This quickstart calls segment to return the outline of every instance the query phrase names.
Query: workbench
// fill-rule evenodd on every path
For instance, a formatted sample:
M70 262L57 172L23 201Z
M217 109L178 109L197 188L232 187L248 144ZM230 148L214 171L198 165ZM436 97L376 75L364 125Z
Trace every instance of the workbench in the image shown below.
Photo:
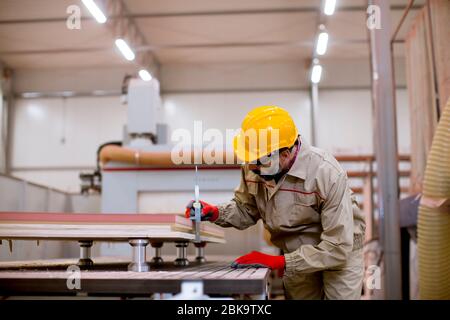
M165 242L174 242L177 249L177 257L174 263L179 266L185 266L189 264L186 250L189 242L194 242L195 238L192 221L182 216L175 214L118 214L56 213L34 212L0 212L0 240L8 240L11 246L11 240L67 240L78 241L80 245L80 258L78 264L82 266L90 267L93 263L90 252L93 242L129 242L132 248L132 261L128 267L128 271L149 271L149 265L146 261L146 252L145 247L149 244L155 248L155 255L152 262L163 263L161 255L161 248ZM225 243L224 232L219 227L203 222L200 226L200 241L194 243L197 250L196 260L200 262L204 261L204 248L207 243Z
M14 263L0 262L0 295L69 295L136 296L149 297L153 294L186 294L186 289L191 283L201 287L201 291L207 295L229 296L234 295L255 295L260 299L267 297L270 270L265 268L235 269L230 267L231 261L207 262L204 256L204 246L208 243L225 243L223 230L214 225L201 223L200 234L201 242L194 242L197 250L195 259L188 260L186 248L195 238L192 221L176 214L111 214L0 212L0 238L8 241L17 240L67 240L78 241L80 245L80 259L67 261L21 261ZM90 249L94 241L119 241L129 242L132 248L131 264L129 259L101 261L96 258L91 260ZM175 261L164 261L161 256L161 246L167 242L174 242L177 248L177 255ZM150 243L155 250L154 258L147 262L145 247ZM73 275L78 278L80 287L67 285Z
M108 296L143 296L150 297L153 293L164 294L176 294L181 292L182 283L197 281L202 284L204 294L209 295L227 296L240 295L250 295L255 296L259 299L265 299L268 295L270 270L266 268L232 269L229 262L218 262L192 263L188 266L178 267L172 263L152 264L149 272L139 272L127 271L127 263L120 262L112 264L96 264L90 271L79 271L80 279L80 289L70 289L67 284L67 280L70 274L62 263L47 267L43 264L29 264L26 268L19 264L15 266L6 264L7 268L0 266L0 295L4 296L19 295L77 295L82 294Z

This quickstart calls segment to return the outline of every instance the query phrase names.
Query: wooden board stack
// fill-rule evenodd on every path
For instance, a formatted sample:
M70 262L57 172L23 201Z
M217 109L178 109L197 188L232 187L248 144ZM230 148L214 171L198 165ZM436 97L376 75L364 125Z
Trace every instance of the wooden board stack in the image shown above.
M127 241L131 239L147 239L164 242L173 241L186 241L194 240L192 221L182 216L174 214L114 214L58 213L36 212L0 212L0 239L11 239L32 240L38 239L55 240L83 240L106 241ZM208 223L201 223L201 240L206 242L225 243L223 230Z

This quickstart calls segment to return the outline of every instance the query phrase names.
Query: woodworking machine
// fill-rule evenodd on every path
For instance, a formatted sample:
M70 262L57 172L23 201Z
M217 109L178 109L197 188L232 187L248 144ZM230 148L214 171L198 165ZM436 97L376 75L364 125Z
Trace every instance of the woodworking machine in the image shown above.
M162 166L145 165L141 163L140 154L144 152L171 153L172 146L167 138L168 127L161 122L161 108L159 89L159 84L156 79L149 81L144 81L137 79L132 79L129 83L127 94L128 110L128 121L124 134L122 147L127 150L136 150L133 163L114 160L109 161L102 166L102 176L101 211L107 213L182 213L187 203L198 195L194 190L202 189L202 199L208 199L213 202L220 202L229 200L240 176L239 167L214 166L202 171L203 165L193 166L178 165ZM119 246L102 245L99 254L104 255L118 255L125 253L126 248ZM205 243L201 242L198 237L188 242L194 242L197 253L197 260L204 261ZM178 257L176 261L182 265L186 263L183 257L186 253L187 243L176 243ZM151 244L155 252L155 260L160 259L163 243ZM193 221L194 226L200 223L199 211L198 216Z
M130 295L156 293L174 294L180 292L182 287L207 294L249 294L264 298L268 293L268 269L235 270L229 267L231 262L210 262L205 260L205 247L207 243L225 243L223 229L208 223L200 223L200 212L198 205L193 222L180 215L188 202L194 197L198 204L200 187L202 191L202 199L215 203L229 200L240 177L240 167L197 165L179 166L155 166L142 163L141 155L145 153L170 153L171 147L167 140L168 127L161 122L159 84L157 80L146 81L131 79L128 86L127 98L128 108L128 122L124 131L123 142L113 142L114 151L132 153L132 161L111 160L102 164L101 173L97 171L93 174L82 174L84 191L93 188L101 191L101 214L88 214L9 212L0 212L0 240L61 240L78 241L80 248L79 260L52 267L47 264L37 267L34 263L28 268L22 264L15 267L0 262L0 294L74 294L67 286L65 268L74 263L86 271L81 271L81 289L75 292ZM132 247L131 263L113 264L106 266L94 264L91 258L91 249L94 242L100 243L97 254L102 257L115 256L127 256ZM161 252L164 243L175 243L177 253L174 261L164 261ZM195 243L196 257L194 261L188 262L187 248L190 242ZM146 257L146 247L150 244L154 251L154 257L148 263Z

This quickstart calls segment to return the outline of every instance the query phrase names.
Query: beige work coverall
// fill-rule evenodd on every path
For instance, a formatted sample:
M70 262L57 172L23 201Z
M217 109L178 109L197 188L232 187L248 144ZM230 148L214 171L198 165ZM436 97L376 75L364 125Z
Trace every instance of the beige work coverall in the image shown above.
M348 177L335 158L327 152L311 146L302 138L301 146L296 159L291 168L277 184L274 180L267 182L243 165L240 185L235 191L235 198L228 203L219 205L219 218L214 223L223 227L234 227L238 229L245 229L255 224L260 218L271 235L271 242L284 252L286 264L283 280L286 298L291 299L360 299L364 273L363 250L362 250L365 228L365 222L353 194L348 185Z

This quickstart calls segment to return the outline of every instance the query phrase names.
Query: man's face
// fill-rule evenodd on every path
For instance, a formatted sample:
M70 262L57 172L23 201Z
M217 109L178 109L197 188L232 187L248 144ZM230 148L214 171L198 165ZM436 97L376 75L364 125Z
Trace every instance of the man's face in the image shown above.
M276 151L268 155L257 160L256 164L250 164L249 167L250 170L259 175L266 180L270 180L273 179L273 176L281 172L289 170L289 165L293 156L292 152L288 150L285 150L281 152Z

